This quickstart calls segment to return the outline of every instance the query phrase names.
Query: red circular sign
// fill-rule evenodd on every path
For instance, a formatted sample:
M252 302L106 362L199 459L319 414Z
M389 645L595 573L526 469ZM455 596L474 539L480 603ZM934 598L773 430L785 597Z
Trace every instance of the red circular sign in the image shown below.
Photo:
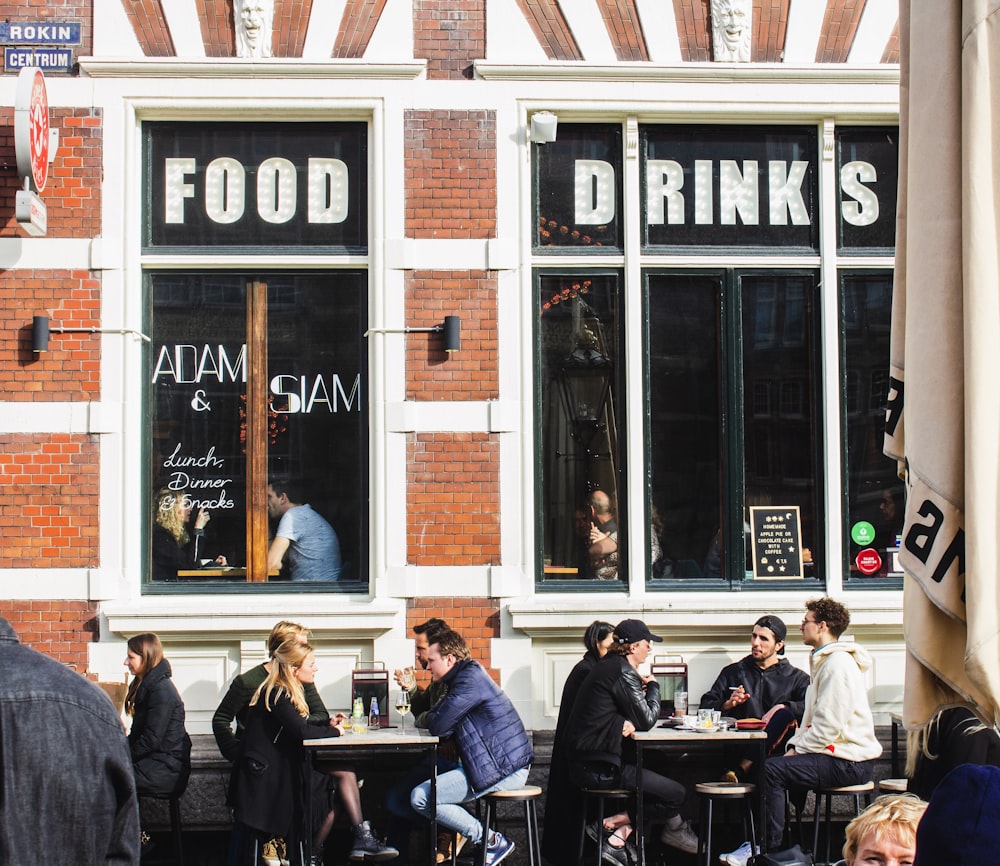
M868 575L873 574L880 570L882 566L882 560L876 549L868 548L859 552L856 558L856 564L859 570L864 574Z
M46 184L49 160L49 113L44 75L40 70L28 67L22 70L19 76L15 105L15 148L19 173L24 177L30 177L36 191L41 192Z

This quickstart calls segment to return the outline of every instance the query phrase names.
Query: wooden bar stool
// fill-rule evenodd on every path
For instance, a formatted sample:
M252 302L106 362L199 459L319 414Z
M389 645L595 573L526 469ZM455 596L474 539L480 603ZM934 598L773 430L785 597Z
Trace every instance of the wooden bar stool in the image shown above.
M577 860L578 864L583 862L583 851L590 802L597 802L597 824L599 831L596 862L598 866L602 864L605 844L603 832L603 822L606 815L606 802L611 801L615 802L622 801L626 803L634 796L634 792L626 789L596 789L584 788L579 790L582 796L580 809Z
M866 807L870 801L875 786L873 780L855 785L814 789L815 801L813 843L813 856L817 859L821 805L825 797L825 822L827 827L826 848L826 858L823 863L830 863L831 834L830 829L832 805L832 799L836 796L850 796L854 798L854 817L862 812L861 799L863 795Z
M530 866L541 866L540 840L537 821L536 801L542 793L542 787L531 785L526 785L520 788L490 792L480 799L484 801L483 836L479 866L485 866L487 846L490 830L495 829L496 809L499 804L521 802L524 806L524 817Z
M905 793L908 788L908 778L889 778L878 781L879 794L898 793Z
M717 800L721 801L742 799L744 804L744 828L751 847L751 851L757 851L752 804L750 797L756 790L756 785L747 783L731 782L696 783L695 790L701 799L700 814L698 862L711 866L713 804Z

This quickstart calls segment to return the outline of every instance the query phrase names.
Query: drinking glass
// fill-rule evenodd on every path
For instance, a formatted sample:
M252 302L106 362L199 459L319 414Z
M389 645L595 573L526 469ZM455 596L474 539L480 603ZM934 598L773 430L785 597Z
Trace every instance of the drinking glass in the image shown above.
M688 691L677 691L674 695L675 716L682 717L688 713Z
M408 690L402 688L396 697L395 708L401 717L401 730L405 734L405 722L406 716L410 711L410 699Z
M400 683L403 689L410 690L414 688L416 683L414 666L407 666L402 669L402 674L400 678Z

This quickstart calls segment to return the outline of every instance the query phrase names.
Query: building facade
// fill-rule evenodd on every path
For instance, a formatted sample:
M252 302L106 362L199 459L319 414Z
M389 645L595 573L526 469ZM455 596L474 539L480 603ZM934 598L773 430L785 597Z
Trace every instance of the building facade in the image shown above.
M829 592L853 610L851 634L875 652L870 699L880 709L902 699L902 581L893 557L903 513L894 465L883 456L898 143L897 4L880 0L700 2L509 0L337 0L329 3L95 0L46 10L47 21L80 25L74 67L46 73L51 126L59 134L45 190L47 234L29 238L13 217L15 172L5 182L8 219L3 229L0 450L5 475L3 609L27 642L103 679L119 679L126 637L145 630L159 633L187 704L189 730L203 734L230 678L261 661L264 636L278 618L306 623L319 652L321 692L332 709L350 705L350 670L373 659L393 668L412 659L411 626L433 615L455 624L536 730L554 725L562 683L590 621L642 617L689 666L691 693L701 694L722 664L745 653L751 622L768 611L796 626L806 599ZM315 512L278 568L267 556L280 513L268 499L277 490ZM33 317L49 317L48 350L32 351ZM37 7L13 5L7 20L36 24ZM13 126L17 76L0 81ZM315 531L325 536L322 556L310 556ZM793 636L790 658L808 666Z

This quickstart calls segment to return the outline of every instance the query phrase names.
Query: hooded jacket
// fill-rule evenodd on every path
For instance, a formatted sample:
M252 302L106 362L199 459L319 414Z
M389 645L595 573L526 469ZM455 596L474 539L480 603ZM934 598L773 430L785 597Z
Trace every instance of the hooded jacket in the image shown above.
M474 791L478 794L489 789L518 770L529 766L533 758L532 748L522 722L510 699L489 676L480 664L469 658L456 663L442 679L447 687L447 694L426 714L428 732L439 737L454 736L462 761L462 767Z
M135 773L137 793L164 795L184 792L190 772L191 741L185 729L185 710L183 702L171 680L171 669L168 661L164 659L144 675L135 693L132 725L128 738Z
M860 645L837 640L813 650L810 659L812 681L806 693L802 725L789 742L789 747L800 753L824 754L854 762L872 760L881 756L882 748L875 735L873 719L867 696L865 673L871 668L871 657Z

